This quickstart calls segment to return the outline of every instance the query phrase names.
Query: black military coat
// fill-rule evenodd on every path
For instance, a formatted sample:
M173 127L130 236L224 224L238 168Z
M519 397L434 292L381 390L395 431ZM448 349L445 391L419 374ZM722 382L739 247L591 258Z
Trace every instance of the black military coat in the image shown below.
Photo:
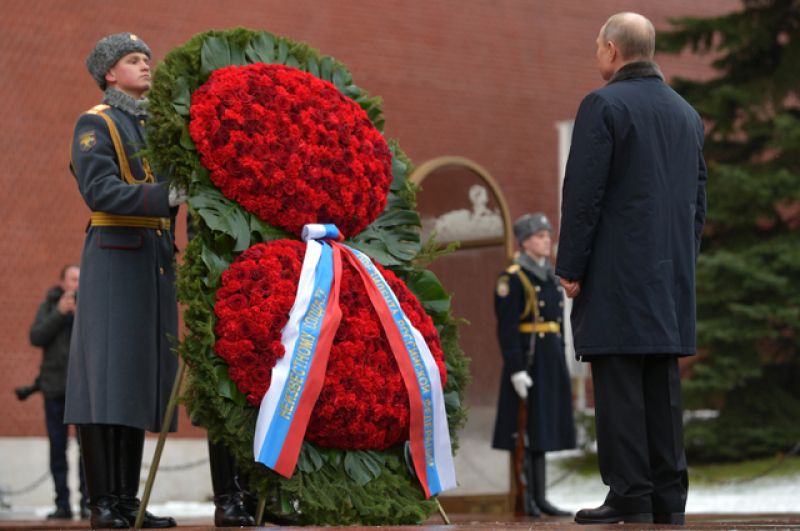
M534 273L514 264L499 277L495 291L495 310L497 321L497 331L504 362L501 378L496 420L492 446L497 449L514 450L517 427L519 399L510 380L511 374L526 369L534 382L527 399L527 431L531 450L543 452L575 448L575 437L570 380L566 364L563 336L559 333L536 334L532 363L528 362L532 334L520 330L520 325L530 325L535 318L531 306L532 302L519 275L525 275L535 291L540 321L563 324L563 292L552 270L548 270L544 281Z

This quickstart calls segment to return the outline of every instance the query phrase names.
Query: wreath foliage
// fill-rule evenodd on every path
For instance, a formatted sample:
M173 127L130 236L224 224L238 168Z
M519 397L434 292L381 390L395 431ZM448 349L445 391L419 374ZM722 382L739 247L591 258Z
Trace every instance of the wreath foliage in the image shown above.
M383 132L382 102L353 83L352 76L343 64L301 43L265 32L238 28L232 30L203 32L169 53L156 69L150 97L147 156L161 171L169 171L173 180L188 188L192 236L178 274L178 299L183 303L186 333L178 351L190 368L183 398L192 419L206 428L211 441L223 441L232 451L240 468L250 477L250 488L266 499L268 510L306 524L409 524L422 522L435 510L435 502L424 499L423 491L413 476L403 443L381 450L347 450L323 447L304 441L294 476L287 480L252 459L252 442L257 412L230 377L228 364L215 351L217 318L213 312L222 275L242 252L254 245L279 239L294 239L287 231L271 225L227 197L212 183L208 170L203 166L189 131L192 95L215 70L231 66L260 63L292 66L333 84L342 94L358 104L378 131ZM395 142L389 141L392 180L385 208L377 219L345 242L362 251L403 280L435 324L444 355L447 378L445 400L453 446L457 448L457 432L466 420L463 404L464 387L468 382L468 363L458 345L457 325L450 312L450 298L433 273L416 264L424 252L419 239L420 219L415 210L415 189L407 179L412 164Z

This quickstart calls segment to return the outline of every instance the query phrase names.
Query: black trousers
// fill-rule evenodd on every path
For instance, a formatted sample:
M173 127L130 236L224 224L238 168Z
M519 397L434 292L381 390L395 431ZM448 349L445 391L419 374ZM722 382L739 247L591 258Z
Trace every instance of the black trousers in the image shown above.
M688 488L687 466L684 452L680 376L677 358L673 356L635 355L591 356L594 391L599 467L603 481L610 489L605 504L620 510L633 513L684 513Z
M68 486L68 471L67 448L69 433L69 426L64 424L65 397L44 400L46 426L49 440L50 462L50 469L54 482L56 494L55 503L57 507L70 508L70 494ZM88 502L88 496L86 488L82 457L79 457L79 469L81 500L82 507Z

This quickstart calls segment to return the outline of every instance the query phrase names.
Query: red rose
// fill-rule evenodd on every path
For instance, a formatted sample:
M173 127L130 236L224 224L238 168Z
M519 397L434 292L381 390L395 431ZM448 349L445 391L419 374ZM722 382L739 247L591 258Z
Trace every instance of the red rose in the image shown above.
M342 319L331 350L323 387L307 428L306 439L321 445L346 449L384 449L408 438L409 408L406 388L378 318L367 297L360 277L345 260L343 264L340 304ZM215 311L217 316L215 352L229 364L229 374L253 406L259 406L270 384L270 371L284 352L280 339L292 305L306 245L300 241L279 240L254 246L242 253L222 276L222 287L218 290ZM393 273L377 265L411 321L424 337L437 364L443 386L446 380L446 371L436 329L416 298Z
M192 93L189 130L203 165L209 170L212 182L229 198L267 222L298 235L306 223L333 222L346 237L356 235L379 216L385 207L391 180L391 153L382 135L371 123L359 105L343 95L330 83L291 67L258 63L245 66L231 66L214 71L205 84Z

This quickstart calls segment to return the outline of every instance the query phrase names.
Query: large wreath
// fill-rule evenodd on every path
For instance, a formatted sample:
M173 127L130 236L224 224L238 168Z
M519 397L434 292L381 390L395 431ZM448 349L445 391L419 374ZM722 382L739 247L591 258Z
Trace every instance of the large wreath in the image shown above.
M156 70L150 100L147 154L159 169L171 171L172 178L189 189L193 234L179 270L178 295L185 308L186 335L178 350L190 368L184 399L192 419L207 428L210 440L226 442L250 479L250 486L267 500L269 510L311 524L398 524L423 522L435 508L433 500L426 500L408 458L401 389L387 379L387 386L366 385L345 368L370 336L371 367L391 373L389 357L380 357L381 334L368 312L357 310L361 302L351 302L350 342L338 342L339 355L332 354L318 414L336 415L326 398L337 399L362 436L360 444L346 444L341 422L327 431L310 422L294 475L287 480L253 460L252 442L257 413L254 400L268 383L268 357L281 355L269 333L277 328L290 301L300 259L297 232L307 220L339 223L350 244L393 272L385 274L411 318L432 345L442 345L438 355L453 446L457 447L456 431L464 424L463 390L468 379L466 361L457 344L457 328L450 312L450 299L426 265L434 255L433 245L422 247L419 238L420 219L414 208L414 187L406 180L412 165L395 142L386 142L382 136L383 118L380 102L355 85L344 65L290 39L240 28L199 34L169 54ZM246 291L270 308L254 322L242 311L255 303L241 299ZM347 401L357 391L370 407L360 410ZM262 259L271 265L256 268L253 263ZM359 290L344 288L356 300ZM260 368L244 374L247 365Z

